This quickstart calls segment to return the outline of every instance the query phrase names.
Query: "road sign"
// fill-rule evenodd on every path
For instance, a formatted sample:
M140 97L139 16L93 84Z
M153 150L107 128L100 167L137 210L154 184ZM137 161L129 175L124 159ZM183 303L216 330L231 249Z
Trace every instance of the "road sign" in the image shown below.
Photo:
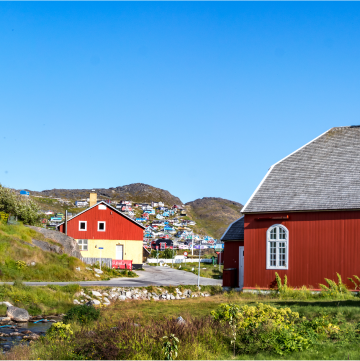
M186 252L184 252L183 255L186 256L189 254Z
M105 249L103 247L99 247L98 249Z

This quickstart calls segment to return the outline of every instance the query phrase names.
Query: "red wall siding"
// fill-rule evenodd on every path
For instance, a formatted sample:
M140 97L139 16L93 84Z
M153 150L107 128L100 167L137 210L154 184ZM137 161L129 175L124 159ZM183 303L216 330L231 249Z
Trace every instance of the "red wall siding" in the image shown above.
M125 217L107 207L106 210L99 210L97 206L68 221L68 229L67 234L76 239L93 239L116 240L136 240L143 241L143 229ZM98 221L106 221L106 228L105 232L101 232L97 231ZM87 231L79 231L79 221L87 221ZM64 232L64 225L59 227L60 232Z
M344 283L353 289L353 286L346 278L357 274L360 278L360 211L337 211L333 212L313 212L245 215L245 236L244 287L255 287L268 288L274 285L276 271L283 278L286 273L290 286L299 287L304 285L315 289L319 289L319 283L326 284L324 277L337 280L336 271L340 274ZM266 270L266 230L274 224L282 224L289 230L289 270ZM285 216L290 215L288 220L255 220L259 217L266 217Z
M236 277L238 283L238 279L239 257L239 248L240 246L244 246L244 241L225 241L224 244L224 251L222 255L221 255L223 263L224 263L224 269L231 268L236 268Z

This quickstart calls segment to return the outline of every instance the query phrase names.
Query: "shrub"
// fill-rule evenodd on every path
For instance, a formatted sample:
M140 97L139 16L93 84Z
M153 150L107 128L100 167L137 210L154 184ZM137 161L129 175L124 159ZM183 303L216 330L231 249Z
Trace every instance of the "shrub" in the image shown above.
M20 261L16 261L16 265L17 269L21 270L27 267L27 266L26 262L22 261L18 260Z
M73 332L71 328L71 325L67 324L65 324L62 322L56 322L58 323L54 323L46 333L46 336L50 339L59 339L68 340L72 338Z
M100 315L100 310L93 307L93 306L82 305L78 305L73 307L66 313L66 314L63 319L64 323L68 323L71 321L77 321L82 324L85 324L95 320L99 319Z
M34 225L39 224L41 216L39 212L39 208L36 203L31 200L30 198L26 198L16 193L12 190L1 185L0 186L0 211L3 211L11 215L17 216L18 218L26 224Z
M301 351L309 348L312 344L311 338L305 334L302 334L297 328L297 323L300 321L298 312L292 312L290 308L277 308L264 304L260 303L255 306L251 306L245 305L241 307L231 304L222 304L216 311L212 311L213 317L220 322L230 320L229 324L232 331L233 342L236 342L236 347L241 351L247 353L255 353L259 350L267 351L271 351L281 355L286 352ZM230 323L237 326L237 334L234 338L234 327Z

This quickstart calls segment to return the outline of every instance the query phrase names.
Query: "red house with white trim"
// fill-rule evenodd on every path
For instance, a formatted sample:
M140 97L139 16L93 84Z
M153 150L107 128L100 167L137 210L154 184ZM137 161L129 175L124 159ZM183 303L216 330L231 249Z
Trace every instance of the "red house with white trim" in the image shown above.
M325 283L324 278L337 279L336 273L340 274L344 283L353 288L348 278L360 274L360 126L333 128L273 165L241 211L244 216L230 226L221 239L225 242L224 253L224 268L236 268L236 282L232 285L226 284L226 279L223 286L233 286L251 290L257 288L266 289L273 288L275 284L275 271L283 278L286 274L291 287L300 287L304 285L313 289L319 289L319 283Z
M100 201L91 207L80 213L67 221L67 234L77 240L82 256L86 258L99 258L101 248L101 258L110 258L113 260L127 260L132 261L133 269L142 268L143 248L143 235L145 227L141 225L104 201ZM60 232L65 233L65 222L57 226Z

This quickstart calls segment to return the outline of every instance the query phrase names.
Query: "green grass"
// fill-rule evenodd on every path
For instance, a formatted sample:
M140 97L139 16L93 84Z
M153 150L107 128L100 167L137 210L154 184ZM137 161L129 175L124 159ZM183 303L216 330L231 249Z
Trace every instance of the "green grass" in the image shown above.
M360 359L360 337L356 335L355 326L360 320L360 299L347 300L317 301L284 301L265 295L252 295L251 299L246 294L231 292L225 292L212 297L167 301L133 301L118 302L108 308L101 309L101 315L100 322L90 324L87 330L92 330L91 342L94 346L94 356L89 358L116 359L108 354L112 348L111 337L126 337L123 351L131 344L131 353L128 357L122 356L121 359L162 359L161 348L161 337L166 334L173 333L180 338L179 353L179 359L240 359L249 360L272 359ZM268 352L258 352L251 354L243 354L237 353L234 358L229 336L209 321L210 312L215 309L222 303L230 302L240 305L254 305L258 302L267 303L278 308L287 307L310 320L316 317L327 315L333 324L341 326L341 334L334 338L326 336L320 338L308 350L281 355ZM45 340L29 346L15 348L13 352L0 356L0 358L15 359L78 359L82 351L86 350L89 340L85 336L86 330L81 330L79 325L72 323L72 327L77 336L70 342L54 341L50 343ZM182 331L176 327L171 326L171 319L183 316L187 323L186 329ZM110 328L118 325L122 325L117 333L110 334ZM151 292L159 288L151 286L146 288ZM347 336L347 331L352 334L352 338ZM139 326L134 327L134 323Z
M32 229L22 225L12 226L0 222L0 282L9 281L20 279L24 281L67 281L94 280L109 279L112 277L122 277L121 272L110 269L104 268L104 272L100 278L96 277L94 271L86 270L87 266L77 258L68 256L66 253L61 255L54 253L44 251L37 247L32 246L32 239L36 239L60 246L61 245L51 240L47 239L41 234ZM36 262L35 266L30 266L31 262ZM80 266L80 271L75 269Z

